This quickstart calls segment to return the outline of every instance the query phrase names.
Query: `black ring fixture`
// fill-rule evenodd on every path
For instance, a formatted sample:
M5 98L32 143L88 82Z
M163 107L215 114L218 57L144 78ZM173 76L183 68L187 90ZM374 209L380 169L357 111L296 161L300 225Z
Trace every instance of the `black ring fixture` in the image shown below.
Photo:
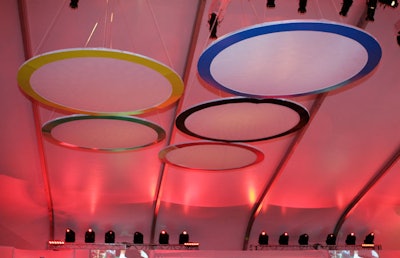
M304 127L309 122L309 113L304 107L292 101L281 99L277 99L231 98L227 98L214 101L206 102L190 108L179 114L176 120L176 127L182 132L188 135L199 138L208 140L228 142L253 142L267 140L284 136L292 133ZM226 127L246 126L252 130L251 126L246 119L227 120L223 122L219 121L224 119L225 114L229 114L229 106L243 105L245 107L243 104L254 104L254 106L245 106L250 107L245 116L249 118L260 113L260 105L268 105L262 108L267 108L271 107L271 113L276 112L272 117L278 117L276 111L284 110L286 116L290 112L295 112L297 121L292 122L292 125L282 131L270 134L260 135L259 133L254 137L250 138L238 137L231 133L228 137L221 137L213 135L206 135L203 128L207 128L207 125L213 126L217 123L221 122L221 126L218 130L222 133L230 129ZM191 119L201 112L211 112L205 116L202 116L203 121L196 121L197 125L201 124L200 133L199 131L189 125L188 120ZM261 121L263 124L257 124L253 127L260 125L264 127L260 129L265 130L265 123L267 122L273 126L274 121L267 121L270 112L264 112L265 117L258 117L256 121ZM217 114L213 117L212 109L217 109L216 113L221 111L220 107L224 106L226 104L226 109L224 109L224 114ZM237 116L237 107L231 111ZM253 107L257 112L252 112ZM286 119L279 119L282 121Z

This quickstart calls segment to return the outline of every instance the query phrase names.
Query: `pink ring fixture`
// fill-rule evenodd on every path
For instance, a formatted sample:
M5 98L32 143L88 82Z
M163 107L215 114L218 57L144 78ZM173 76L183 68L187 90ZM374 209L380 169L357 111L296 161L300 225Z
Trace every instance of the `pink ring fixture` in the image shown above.
M215 171L220 170L229 170L247 167L259 163L264 159L264 155L260 150L248 145L234 143L216 142L200 141L202 142L183 143L169 146L160 151L159 156L162 161L179 167L198 170L211 170Z

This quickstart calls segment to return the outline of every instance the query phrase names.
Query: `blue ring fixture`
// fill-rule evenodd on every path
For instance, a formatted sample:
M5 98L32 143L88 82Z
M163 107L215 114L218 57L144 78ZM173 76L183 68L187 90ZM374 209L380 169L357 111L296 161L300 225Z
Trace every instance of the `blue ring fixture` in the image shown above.
M284 136L295 132L303 128L308 122L310 118L309 113L304 107L294 102L282 99L260 99L248 98L237 97L233 98L229 98L212 101L203 103L190 108L179 114L175 122L177 128L182 132L188 135L202 139L215 141L230 142L252 142L268 140ZM189 117L197 112L211 108L227 105L243 104L244 103L255 104L255 106L265 104L274 105L290 109L298 115L298 121L293 127L279 133L264 136L259 138L237 139L228 139L218 138L211 136L200 134L192 130L186 125L186 121ZM222 127L221 130L225 130Z
M326 92L351 83L369 74L378 64L382 55L382 50L376 39L362 30L354 27L337 23L328 22L310 21L304 21L270 22L256 25L228 34L222 37L209 46L201 55L198 62L198 71L199 75L204 81L213 86L224 91L237 95L256 98L265 97L277 97L298 96ZM258 95L238 91L231 89L229 85L224 85L217 81L212 74L211 65L216 56L226 49L242 41L251 39L256 37L274 33L290 32L293 31L303 31L324 32L334 34L348 38L353 40L360 44L366 51L368 55L368 60L362 69L351 77L334 85L330 85L324 88L305 92L294 93L290 94Z

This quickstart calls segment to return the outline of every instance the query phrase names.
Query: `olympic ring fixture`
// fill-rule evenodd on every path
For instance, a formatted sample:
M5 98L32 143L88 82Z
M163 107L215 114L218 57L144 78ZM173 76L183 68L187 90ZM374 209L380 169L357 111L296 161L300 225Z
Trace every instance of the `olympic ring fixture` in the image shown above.
M210 85L227 92L241 96L258 98L298 96L326 92L352 83L368 75L379 64L382 54L381 47L375 38L359 28L339 23L308 20L292 20L294 21L272 22L264 23L248 27L226 35L213 42L201 55L198 62L198 72L200 77Z
M282 99L258 99L235 97L237 98L225 98L203 103L190 108L179 114L176 120L176 127L182 132L191 136L207 140L230 142L252 142L266 140L284 136L299 130L307 124L309 120L309 113L304 107L294 102Z
M29 59L20 67L17 77L20 88L29 96L35 100L45 105L73 113L93 115L136 115L167 107L178 100L183 92L183 82L178 74L164 64L144 56L128 52L103 48L75 48L49 52Z
M169 146L160 151L159 157L162 161L175 166L184 168L200 170L210 170L215 171L228 170L242 168L257 164L264 159L264 154L259 150L251 146L235 143L199 141L201 142L197 142L185 143Z
M71 148L91 151L112 152L119 152L140 149L157 143L165 139L166 133L161 127L146 120L127 116L99 116L77 115L72 115L58 118L54 120L49 121L43 125L42 132L45 138L51 142L62 146Z

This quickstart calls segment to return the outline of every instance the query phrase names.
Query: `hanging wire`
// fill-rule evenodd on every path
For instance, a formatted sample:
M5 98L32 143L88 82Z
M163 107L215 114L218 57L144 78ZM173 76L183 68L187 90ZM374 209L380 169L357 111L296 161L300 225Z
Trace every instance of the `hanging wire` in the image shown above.
M321 19L324 17L321 7L318 0L315 0L318 12Z
M161 34L161 31L158 22L151 4L150 4L149 0L147 0L148 7L152 15L153 20L155 24L159 37L166 55L169 63L170 67L174 68L174 66L171 58L169 54L169 52L167 48L164 40Z
M333 6L334 6L336 14L337 13L341 12L340 11L336 6L335 3L337 3L333 0L331 0ZM339 14L339 18L342 23L344 21L344 17L340 15ZM343 0L342 3L343 5Z
M257 13L255 6L254 8L254 4L251 0L247 1L249 2L253 12L256 19L256 22L259 23L262 21L259 17Z
M110 3L109 0L106 0L106 5L104 19L103 23L104 25L103 42L103 47L107 47L108 29L108 21L109 11L109 7Z
M64 0L60 7L55 14L52 20L46 30L37 47L33 52L33 56L34 56L41 52L39 52L45 41L48 37L49 34L53 29L57 20L59 19L61 11L67 6L67 0Z
M226 10L231 1L232 0L212 0L212 1L209 7L208 15L209 31L210 31L209 38L214 39L218 38L217 37L216 32L217 34L217 29L220 23L223 21Z
M89 36L86 41L86 44L85 42L84 47L87 47L94 33L97 28L98 24L98 22L96 22L90 34L89 35Z
M241 23L242 27L243 27L249 24L248 20L247 20L245 15L244 14L244 3L243 5L244 0L242 0L241 3L241 14L242 12L241 19Z
M104 18L104 47L108 48L112 48L112 29L114 14L115 13L114 2L116 1L112 0L107 0L106 12Z
M92 39L96 31L99 28L99 24L104 24L103 44L103 47L106 47L107 45L106 41L107 35L106 36L107 26L107 19L109 6L109 0L106 0L106 4L107 2L105 13L101 14L95 23L84 45L84 47L87 47ZM100 21L103 20L103 22Z
M115 10L113 10L110 15L110 19L109 34L109 47L112 48L113 48L113 43L112 45L113 41L112 34L113 23Z
M128 8L123 8L121 5L121 1L118 0L117 3L120 15L121 17L122 15L122 20L126 28L129 28L129 24L130 24L128 21L127 16L124 11L124 10L128 10ZM131 32L132 30L128 29L126 30L131 33L128 33L126 35L129 39L131 42L132 48L131 52L135 52L135 51L137 48L135 41L135 37L134 36Z

